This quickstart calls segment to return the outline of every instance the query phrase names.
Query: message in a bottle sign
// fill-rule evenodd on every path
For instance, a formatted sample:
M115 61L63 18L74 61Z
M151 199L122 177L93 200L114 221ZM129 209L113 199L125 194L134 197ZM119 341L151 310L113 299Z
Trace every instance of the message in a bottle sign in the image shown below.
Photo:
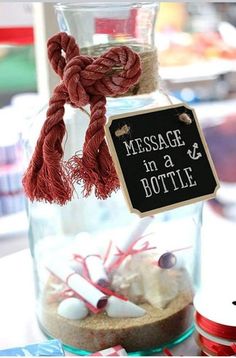
M195 111L184 104L180 104L160 108L110 117L106 127L106 135L111 154L120 180L121 186L131 211L136 213L141 217L150 215L195 202L209 199L214 197L219 186L218 178L203 134L196 117Z

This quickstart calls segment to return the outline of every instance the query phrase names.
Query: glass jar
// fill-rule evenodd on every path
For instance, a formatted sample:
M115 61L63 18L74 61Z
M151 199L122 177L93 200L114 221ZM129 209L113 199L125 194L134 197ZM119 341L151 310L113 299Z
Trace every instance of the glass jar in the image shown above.
M193 325L192 299L197 275L198 240L200 235L202 204L190 205L150 217L141 219L129 212L121 191L114 193L106 200L98 200L93 194L84 199L81 186L77 184L75 197L67 204L63 206L38 202L29 203L30 237L32 255L34 259L35 277L37 292L37 313L40 326L47 336L60 339L68 350L83 355L120 344L129 352L148 354L159 351L164 347L180 342L191 334ZM157 64L154 33L158 5L156 1L123 1L117 4L112 1L88 1L77 4L62 4L56 6L60 29L74 35L82 53L97 56L106 49L123 44L135 49L140 55L144 67L140 82L125 95L107 99L107 115L114 114L169 104L168 98L159 91ZM66 160L83 148L84 137L89 119L89 107L84 110L67 107L64 118L67 130L66 140L64 144L64 156ZM33 119L26 144L27 151L31 156L45 113L41 112L38 117Z

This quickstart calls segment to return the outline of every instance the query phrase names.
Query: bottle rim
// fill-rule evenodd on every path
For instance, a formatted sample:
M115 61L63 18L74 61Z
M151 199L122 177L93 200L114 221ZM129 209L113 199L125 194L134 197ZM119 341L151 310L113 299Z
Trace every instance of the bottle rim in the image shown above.
M115 8L120 7L137 7L155 5L156 7L159 3L159 1L155 0L119 0L119 3L114 2L114 0L78 0L74 2L59 2L54 5L55 9L58 10L63 10L72 11L76 9L96 8L100 8L107 7L108 5Z

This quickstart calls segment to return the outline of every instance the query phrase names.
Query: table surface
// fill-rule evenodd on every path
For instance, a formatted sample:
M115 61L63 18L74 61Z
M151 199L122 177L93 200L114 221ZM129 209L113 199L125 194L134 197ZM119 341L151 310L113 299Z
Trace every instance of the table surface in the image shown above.
M3 257L0 261L0 283L1 287L0 302L0 349L4 349L10 347L23 346L29 344L37 343L46 340L46 338L39 328L37 322L35 311L35 300L33 274L32 261L30 252L28 249ZM170 350L175 355L194 356L199 355L199 351L192 336L183 343ZM66 355L73 355L70 353L66 353Z

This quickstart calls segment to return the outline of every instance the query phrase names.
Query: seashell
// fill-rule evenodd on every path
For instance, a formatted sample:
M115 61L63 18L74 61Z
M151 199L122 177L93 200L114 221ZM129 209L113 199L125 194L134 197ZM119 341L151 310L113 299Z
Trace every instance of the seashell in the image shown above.
M153 265L152 267L142 267L142 271L144 292L144 297L151 305L160 309L164 309L178 294L178 282L172 272L168 270L164 270L157 267Z
M120 289L128 289L130 286L130 284L128 283L123 283L120 285Z
M126 301L118 298L114 296L110 296L108 300L108 303L106 307L107 316L115 318L135 317L139 317L143 316L146 312L147 311L138 306L130 301Z
M132 282L131 283L135 281L139 276L137 273L134 273L126 277L126 281L128 282Z
M73 297L64 300L60 303L57 309L57 313L61 316L68 319L74 320L81 319L85 318L88 314L88 310L83 301L77 298Z
M135 282L135 281L131 283L130 289L129 293L130 297L138 298L142 298L144 293L143 288L143 284L139 281Z
M142 264L143 258L141 254L137 254L132 257L130 256L127 257L122 264L116 271L116 272L112 278L112 284L111 286L114 291L126 297L130 300L135 303L139 303L144 302L144 293L143 288L142 277L140 273L140 267Z

